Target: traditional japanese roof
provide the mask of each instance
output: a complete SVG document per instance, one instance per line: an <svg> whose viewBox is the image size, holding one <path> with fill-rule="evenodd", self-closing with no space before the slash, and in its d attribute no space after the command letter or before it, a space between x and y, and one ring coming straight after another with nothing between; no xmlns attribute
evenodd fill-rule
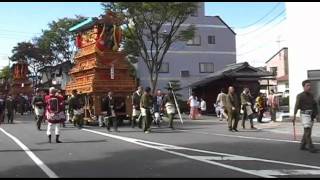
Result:
<svg viewBox="0 0 320 180"><path fill-rule="evenodd" d="M58 64L54 66L46 66L40 69L39 68L39 72L43 72L47 70L48 69L57 69L61 68L66 71L69 71L70 67L71 69L72 63L69 61L65 61L65 62Z"/></svg>
<svg viewBox="0 0 320 180"><path fill-rule="evenodd" d="M257 68L251 66L246 62L242 62L244 63L236 63L228 65L225 68L213 73L210 73L209 75L198 81L196 81L188 85L188 87L193 87L206 85L207 83L224 78L256 78L272 76L273 74L270 72Z"/></svg>

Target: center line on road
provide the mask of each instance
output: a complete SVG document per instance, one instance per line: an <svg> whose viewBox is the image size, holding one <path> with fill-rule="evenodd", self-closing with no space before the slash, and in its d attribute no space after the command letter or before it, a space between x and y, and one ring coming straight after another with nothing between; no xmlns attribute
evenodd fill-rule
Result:
<svg viewBox="0 0 320 180"><path fill-rule="evenodd" d="M5 129L0 128L1 131L9 137L17 144L21 147L30 158L51 178L58 178L58 176L45 164L25 145L17 138L12 135L4 130Z"/></svg>

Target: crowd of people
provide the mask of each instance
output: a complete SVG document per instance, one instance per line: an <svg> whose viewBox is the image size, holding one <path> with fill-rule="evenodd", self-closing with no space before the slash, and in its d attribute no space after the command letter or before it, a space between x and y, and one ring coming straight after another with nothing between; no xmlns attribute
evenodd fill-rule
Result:
<svg viewBox="0 0 320 180"><path fill-rule="evenodd" d="M31 104L32 97L30 95L29 97L21 93L14 97L10 94L6 95L1 94L0 97L0 122L3 123L5 118L5 111L7 111L7 115L8 123L13 123L13 118L15 113L19 113L22 115L29 112L30 115L32 113L32 109Z"/></svg>
<svg viewBox="0 0 320 180"><path fill-rule="evenodd" d="M279 100L278 96L274 93L274 89L270 91L270 95L267 97L264 93L260 93L256 98L252 96L248 87L243 88L243 90L240 94L240 97L238 97L233 86L230 86L227 93L223 87L218 95L216 100L214 104L215 111L220 121L227 120L229 123L229 131L237 131L238 123L240 119L242 120L241 125L244 130L246 128L245 123L248 118L250 121L250 125L251 129L256 129L253 123L253 119L256 118L258 123L263 123L262 119L265 115L265 111L269 110L271 117L271 121L274 122L276 121L276 113L279 108ZM235 124L231 125L229 121L233 119L237 119L236 120Z"/></svg>
<svg viewBox="0 0 320 180"><path fill-rule="evenodd" d="M44 89L36 89L34 96L30 98L30 112L32 111L35 116L36 126L39 131L41 131L41 125L43 122L47 122L47 129L46 133L48 137L48 142L51 143L52 131L54 130L57 143L61 143L60 139L60 129L62 125L64 127L67 120L75 126L81 129L84 123L84 107L85 105L83 97L75 90L72 91L71 96L67 96L62 94L61 90L51 87L48 94ZM169 121L169 128L174 129L173 119L176 112L176 105L171 88L164 94L159 88L154 96L151 93L151 88L147 86L144 90L140 85L132 95L132 114L131 125L134 129L137 123L144 133L150 133L152 122L159 127L162 121L163 114L167 114ZM119 107L116 104L116 98L113 97L113 92L109 91L101 100L102 112L101 114L102 118L99 118L99 124L101 127L105 126L110 133L111 129L112 124L115 132L119 132L118 128L119 120L117 116ZM22 103L28 102L20 100L26 96L19 95L15 100L10 94L6 97L0 96L0 113L1 122L4 122L5 109L7 109L8 123L13 123L14 116L15 112L24 113L26 109L21 110ZM124 107L124 101L120 106Z"/></svg>
<svg viewBox="0 0 320 180"><path fill-rule="evenodd" d="M47 123L47 130L48 142L51 143L52 131L54 128L56 139L56 143L61 143L60 139L60 126L65 127L65 123L67 119L76 127L82 129L84 122L84 108L85 104L82 97L78 94L77 90L73 90L70 97L63 95L61 91L51 86L48 95L44 90L36 89L36 93L32 98L21 94L15 97L10 94L6 96L0 95L0 122L4 124L5 115L7 111L8 123L13 123L15 113L20 113L22 116L26 111L34 112L37 130L41 131L41 125L46 119ZM230 86L227 93L222 88L214 104L215 111L220 121L227 120L228 127L229 131L238 132L238 122L241 117L242 123L242 128L245 129L245 122L249 118L251 129L256 129L253 122L253 118L257 118L257 122L262 123L265 111L270 110L271 121L276 121L276 112L279 108L279 100L272 89L268 97L261 93L255 98L251 94L249 88L245 87L238 97L234 87ZM172 89L170 87L165 94L159 88L154 95L151 92L151 88L139 86L136 91L132 94L132 111L131 126L133 129L137 125L145 133L150 133L152 122L160 128L163 115L166 114L169 121L169 128L174 129L173 119L177 109L177 103ZM307 80L302 83L304 91L298 95L295 107L293 123L295 122L298 109L300 109L300 115L304 129L304 133L301 145L301 150L306 150L307 145L312 153L315 151L311 138L311 131L315 117L317 116L317 105L311 92L311 82ZM102 99L101 105L103 110L99 119L99 125L106 127L110 132L112 124L115 132L119 132L118 125L117 111L119 108L111 90ZM192 93L187 102L190 108L190 119L194 119L206 113L207 109L206 101L202 98L198 98L195 93ZM124 107L124 101L120 106Z"/></svg>
<svg viewBox="0 0 320 180"><path fill-rule="evenodd" d="M243 90L240 94L240 97L236 94L235 89L232 85L228 89L228 93L223 87L218 95L216 100L214 104L215 111L220 121L227 120L228 122L228 127L230 131L238 131L238 122L240 119L242 120L241 125L244 130L246 128L245 123L248 118L250 122L250 129L256 129L254 126L253 119L257 117L257 122L262 123L262 120L265 115L265 113L269 108L272 122L276 120L275 114L279 107L279 100L272 89L268 98L263 93L259 93L257 97L252 96L248 87L243 88Z"/></svg>

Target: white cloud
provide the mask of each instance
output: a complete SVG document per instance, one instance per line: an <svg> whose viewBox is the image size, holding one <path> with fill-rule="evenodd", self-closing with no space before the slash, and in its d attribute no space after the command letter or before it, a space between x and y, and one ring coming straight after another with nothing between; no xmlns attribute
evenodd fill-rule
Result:
<svg viewBox="0 0 320 180"><path fill-rule="evenodd" d="M286 32L286 20L280 21L284 18L278 18L277 20L267 25L262 28L260 28L262 25L251 26L251 27L244 29L234 29L237 34L236 38L237 56L237 62L242 62L247 61L250 65L257 66L264 66L264 63L282 48L284 47L288 47L288 44ZM278 41L280 36L280 48ZM260 29L256 31L256 29ZM240 35L244 34L246 35Z"/></svg>

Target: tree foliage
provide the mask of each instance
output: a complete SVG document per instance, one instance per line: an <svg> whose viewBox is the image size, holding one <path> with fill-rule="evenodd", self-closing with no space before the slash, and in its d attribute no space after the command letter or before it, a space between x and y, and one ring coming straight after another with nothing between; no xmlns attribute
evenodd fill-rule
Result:
<svg viewBox="0 0 320 180"><path fill-rule="evenodd" d="M171 80L166 84L168 85L164 88L168 90L170 87L173 89L172 90L174 91L177 98L178 99L182 97L182 95L177 92L180 91L182 89L180 83L180 81L178 80ZM171 86L170 86L170 82L171 84Z"/></svg>
<svg viewBox="0 0 320 180"><path fill-rule="evenodd" d="M3 78L8 80L10 77L10 73L11 75L10 71L10 67L8 66L3 67L0 71L0 78Z"/></svg>
<svg viewBox="0 0 320 180"><path fill-rule="evenodd" d="M73 33L69 32L69 28L80 22L84 20L85 18L81 16L77 16L74 18L65 18L59 19L48 24L49 29L45 30L42 30L42 35L39 37L34 37L32 41L28 42L19 42L12 50L13 55L9 59L13 62L22 61L28 63L30 71L32 75L38 77L38 70L48 65L56 65L63 62L72 60L72 54L74 53L75 49L72 48L74 43L75 36Z"/></svg>
<svg viewBox="0 0 320 180"><path fill-rule="evenodd" d="M14 62L18 62L19 61L27 63L30 69L33 76L37 76L38 74L38 70L42 67L47 63L46 59L44 59L42 55L42 51L40 49L30 42L20 42L13 48L12 52L13 54L9 59Z"/></svg>
<svg viewBox="0 0 320 180"><path fill-rule="evenodd" d="M197 9L197 2L134 2L136 3L128 2L112 2L110 3L101 3L106 10L110 10L117 13L118 17L122 19L124 23L124 37L123 47L125 52L130 55L129 59L136 62L140 57L146 65L150 76L150 85L154 93L157 85L159 71L160 71L165 55L173 43L177 41L186 41L193 38L195 30L195 27L191 25L185 28L181 28L181 24L185 22L189 15Z"/></svg>
<svg viewBox="0 0 320 180"><path fill-rule="evenodd" d="M72 55L75 50L73 45L74 45L75 34L69 32L69 29L76 24L77 24L84 20L85 18L81 16L76 16L76 18L65 18L59 19L48 24L49 28L50 29L44 30L41 32L43 33L40 37L36 38L35 37L35 42L39 48L40 48L43 53L45 59L49 60L50 58L50 61L48 61L51 65L55 65L66 61L72 61Z"/></svg>

